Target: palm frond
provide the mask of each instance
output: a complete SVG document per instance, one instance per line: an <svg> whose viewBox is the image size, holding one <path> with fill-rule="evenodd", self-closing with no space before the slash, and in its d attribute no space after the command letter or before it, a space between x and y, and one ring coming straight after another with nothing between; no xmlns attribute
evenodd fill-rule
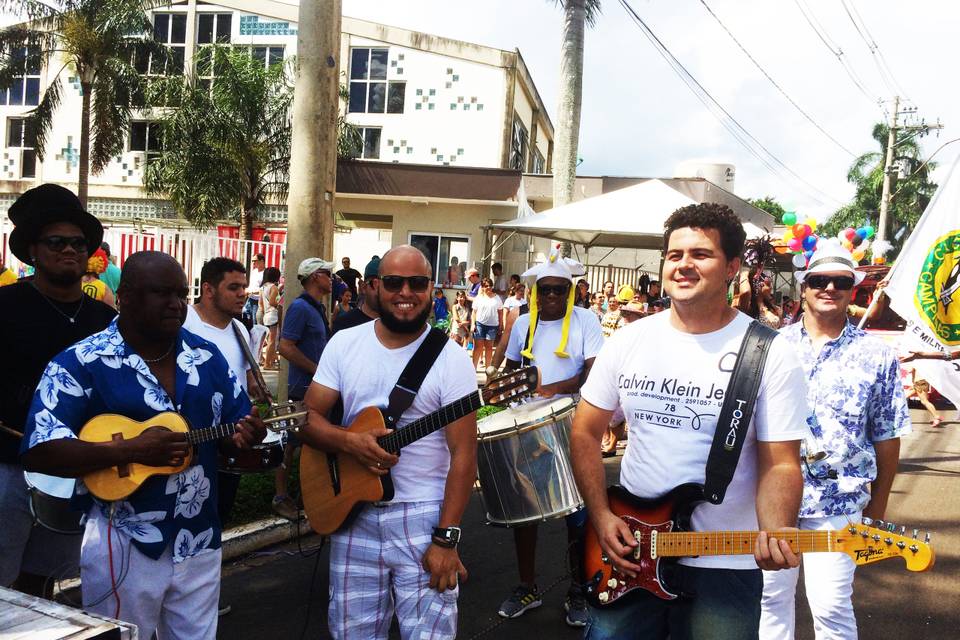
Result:
<svg viewBox="0 0 960 640"><path fill-rule="evenodd" d="M53 118L61 103L62 80L59 71L44 92L36 108L31 111L29 116L32 121L36 134L36 153L39 160L43 162L51 130Z"/></svg>
<svg viewBox="0 0 960 640"><path fill-rule="evenodd" d="M591 27L595 26L601 12L601 0L582 0L584 5L585 13L585 21L587 25ZM554 4L564 7L567 0L553 0Z"/></svg>

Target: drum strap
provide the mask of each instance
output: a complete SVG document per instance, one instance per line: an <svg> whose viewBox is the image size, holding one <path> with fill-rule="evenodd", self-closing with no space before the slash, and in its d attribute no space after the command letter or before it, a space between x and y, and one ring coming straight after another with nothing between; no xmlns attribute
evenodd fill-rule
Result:
<svg viewBox="0 0 960 640"><path fill-rule="evenodd" d="M396 429L401 416L411 405L425 378L449 340L444 332L435 328L431 328L426 338L414 354L404 369L390 394L388 407L382 412L388 428Z"/></svg>
<svg viewBox="0 0 960 640"><path fill-rule="evenodd" d="M778 335L776 331L754 321L749 326L740 348L734 369L727 387L707 463L704 496L712 504L722 504L726 490L734 475L756 403L766 358L771 342Z"/></svg>
<svg viewBox="0 0 960 640"><path fill-rule="evenodd" d="M254 380L260 389L264 397L272 404L273 398L266 384L257 360L253 355L249 345L239 325L239 321L235 319L231 319L231 325L236 339L241 349L245 359L250 367L253 374Z"/></svg>

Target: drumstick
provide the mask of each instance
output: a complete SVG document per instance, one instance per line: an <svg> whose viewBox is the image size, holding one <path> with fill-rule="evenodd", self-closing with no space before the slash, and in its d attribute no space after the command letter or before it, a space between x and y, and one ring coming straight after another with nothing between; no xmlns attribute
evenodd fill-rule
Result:
<svg viewBox="0 0 960 640"><path fill-rule="evenodd" d="M22 438L23 437L23 433L9 427L0 422L0 430L12 435Z"/></svg>

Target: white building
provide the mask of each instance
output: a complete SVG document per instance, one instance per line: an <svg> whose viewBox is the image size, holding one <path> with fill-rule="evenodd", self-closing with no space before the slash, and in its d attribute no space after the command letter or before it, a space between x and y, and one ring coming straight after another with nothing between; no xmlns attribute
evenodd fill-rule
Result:
<svg viewBox="0 0 960 640"><path fill-rule="evenodd" d="M506 51L355 19L343 17L340 70L350 92L348 120L361 127L364 139L363 158L388 162L509 169L542 174L550 169L554 127L518 50ZM202 82L211 80L209 65L203 65L205 46L218 42L247 48L268 66L296 54L298 7L267 0L217 0L216 4L201 4L192 0L163 6L151 11L156 38L174 49L176 71L195 70ZM5 210L18 194L42 182L56 182L75 189L78 176L81 95L79 80L65 71L62 98L41 163L36 157L34 136L22 117L34 107L51 78L49 69L26 65L24 76L0 98L0 114L5 132L0 169L0 208ZM161 142L147 114L139 114L131 125L123 148L100 174L89 176L89 210L103 218L174 219L175 215L167 202L147 197L141 187L147 154L158 151ZM275 206L262 213L260 219L281 223L285 218L284 207ZM145 59L137 63L145 76L164 72Z"/></svg>

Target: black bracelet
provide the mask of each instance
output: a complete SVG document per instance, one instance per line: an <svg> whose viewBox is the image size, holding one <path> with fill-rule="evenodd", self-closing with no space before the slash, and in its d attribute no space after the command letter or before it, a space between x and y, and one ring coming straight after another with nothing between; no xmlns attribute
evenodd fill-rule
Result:
<svg viewBox="0 0 960 640"><path fill-rule="evenodd" d="M453 542L440 538L436 536L432 536L432 543L438 546L443 548L450 549L456 548L457 543Z"/></svg>

